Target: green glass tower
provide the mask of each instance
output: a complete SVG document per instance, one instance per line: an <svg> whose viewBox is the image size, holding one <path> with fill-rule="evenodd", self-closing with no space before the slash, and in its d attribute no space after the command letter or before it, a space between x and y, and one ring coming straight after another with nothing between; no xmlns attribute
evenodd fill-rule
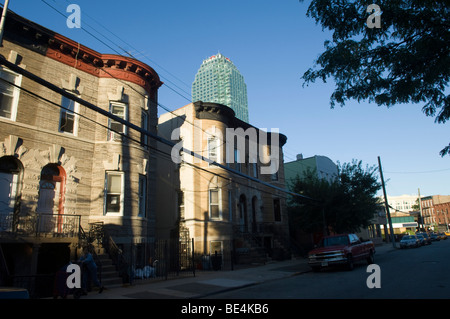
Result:
<svg viewBox="0 0 450 319"><path fill-rule="evenodd" d="M249 122L248 111L247 89L243 77L230 59L219 53L203 61L203 62L195 77L192 87L192 94L193 102L199 101L219 103L230 107L235 112L236 117L246 122Z"/></svg>

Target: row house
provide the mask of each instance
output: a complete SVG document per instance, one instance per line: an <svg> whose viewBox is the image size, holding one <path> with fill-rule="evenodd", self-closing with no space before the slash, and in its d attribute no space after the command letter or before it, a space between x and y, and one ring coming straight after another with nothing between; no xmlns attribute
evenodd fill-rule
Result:
<svg viewBox="0 0 450 319"><path fill-rule="evenodd" d="M444 228L447 223L448 226L448 221L444 220L449 217L446 215L448 206L448 204L450 201L450 195L433 195L431 196L421 197L421 209L422 223L426 229L438 230L435 228Z"/></svg>
<svg viewBox="0 0 450 319"><path fill-rule="evenodd" d="M449 216L450 210L450 201L442 203L440 203L435 205L436 219L436 224L438 225L439 231L449 231L450 223L450 214Z"/></svg>
<svg viewBox="0 0 450 319"><path fill-rule="evenodd" d="M158 134L166 140L173 141L173 145L159 144L158 177L158 186L157 233L159 238L171 238L183 240L183 236L194 239L194 256L199 267L209 267L206 258L220 256L221 261L219 266L228 268L234 264L251 261L264 261L267 257L276 258L283 258L289 255L289 235L284 176L282 147L286 141L286 137L278 132L267 132L257 128L237 118L233 110L225 105L197 101L171 112L161 115L159 119Z"/></svg>
<svg viewBox="0 0 450 319"><path fill-rule="evenodd" d="M156 135L157 117L157 92L162 83L154 70L142 62L119 55L102 54L17 15L10 11L7 16L3 44L0 48L1 58L9 62L0 64L0 225L1 271L17 277L53 272L70 258L75 258L78 249L80 232L86 233L100 225L117 247L126 253L131 244L138 245L154 241L155 217L156 158L153 150L156 142L141 131L128 128L120 119L132 122L137 126ZM50 83L69 95L49 89L26 76L19 71L25 70ZM83 100L115 116L111 118L89 107ZM71 95L81 99L74 102Z"/></svg>

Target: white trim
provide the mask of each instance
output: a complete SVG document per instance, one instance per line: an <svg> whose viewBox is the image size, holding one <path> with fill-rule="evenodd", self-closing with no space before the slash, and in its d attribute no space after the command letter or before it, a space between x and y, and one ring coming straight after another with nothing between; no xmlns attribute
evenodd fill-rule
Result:
<svg viewBox="0 0 450 319"><path fill-rule="evenodd" d="M119 216L123 216L124 206L124 191L125 187L124 182L124 172L120 171L106 171L105 174L104 196L104 215ZM120 193L108 193L108 177L111 175L120 176L121 178L121 183L120 187L121 187ZM119 203L120 207L118 212L108 212L107 210L107 206L108 194L112 194L115 195L119 194L120 196Z"/></svg>
<svg viewBox="0 0 450 319"><path fill-rule="evenodd" d="M58 132L75 136L78 136L78 132L79 118L78 114L79 112L79 103L68 98L62 95L61 100L61 108L60 112L58 128ZM74 103L74 107L73 111L68 111L72 113L74 117L73 122L73 132L63 131L61 129L61 122L63 109L67 114L67 110L62 108L63 104L63 99L66 99L73 102Z"/></svg>
<svg viewBox="0 0 450 319"><path fill-rule="evenodd" d="M123 107L123 111L124 113L122 118L126 121L128 121L128 104L122 102L110 101L109 104L109 112L114 115L117 116L119 115L113 113L112 110L113 110L113 106ZM108 133L107 140L110 141L121 141L122 136L111 130L111 121L112 121L109 117L108 122ZM128 129L127 131L127 126L121 123L120 123L123 127L122 133L127 136ZM116 140L115 135L117 134L120 140Z"/></svg>
<svg viewBox="0 0 450 319"><path fill-rule="evenodd" d="M207 141L207 158L218 163L221 163L221 152L220 154L221 149L220 145L221 141L219 137L215 135L212 136L208 136ZM216 145L213 150L210 147L210 143L211 141L215 141ZM212 150L215 154L215 158L211 157ZM214 166L213 164L209 163L208 165L210 166Z"/></svg>
<svg viewBox="0 0 450 319"><path fill-rule="evenodd" d="M1 116L2 118L7 119L12 121L16 121L17 117L18 103L19 102L20 90L18 87L13 86L12 88L13 92L12 94L11 113L11 118L9 118ZM20 87L22 79L22 75L16 73L4 67L0 67L0 71L5 71L3 72L9 73L15 76L15 80L14 83L15 85ZM6 85L10 85L9 83L3 82Z"/></svg>
<svg viewBox="0 0 450 319"><path fill-rule="evenodd" d="M215 188L210 188L208 191L208 208L209 216L210 220L223 220L222 203L222 195L221 188L217 188L219 187ZM217 201L219 202L217 204L218 208L218 212L219 216L217 217L213 217L211 214L211 191L217 191L218 195ZM217 203L213 203L214 206Z"/></svg>

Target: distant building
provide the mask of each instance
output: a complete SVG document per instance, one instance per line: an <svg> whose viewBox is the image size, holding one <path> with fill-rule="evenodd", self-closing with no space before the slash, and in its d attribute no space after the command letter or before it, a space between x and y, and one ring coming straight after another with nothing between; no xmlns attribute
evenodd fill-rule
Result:
<svg viewBox="0 0 450 319"><path fill-rule="evenodd" d="M330 182L338 178L338 167L331 159L325 156L316 155L305 159L302 154L298 154L296 160L294 161L284 163L285 177L287 187L291 187L292 182L298 177L301 178L309 171L314 172L318 178L326 180ZM386 224L384 209L380 208L374 215L367 228L362 229L356 234L359 236L366 239L371 239L376 245L382 242L381 231L381 225ZM307 247L312 245L315 240L312 241L310 234L306 234L292 230L295 234L296 240L300 245ZM320 233L318 237L323 236Z"/></svg>
<svg viewBox="0 0 450 319"><path fill-rule="evenodd" d="M306 172L310 170L316 173L318 178L322 178L330 181L338 176L338 171L337 166L332 160L325 156L321 156L317 155L310 157L304 158L302 154L298 154L296 161L286 162L284 165L286 182L288 186L298 176L301 178Z"/></svg>
<svg viewBox="0 0 450 319"><path fill-rule="evenodd" d="M387 196L388 203L390 206L390 213L392 214L396 212L401 212L408 213L413 211L417 211L417 209L419 204L418 199L418 195L408 195L404 194L406 195L394 196ZM417 206L416 210L414 207L416 204Z"/></svg>
<svg viewBox="0 0 450 319"><path fill-rule="evenodd" d="M450 225L450 201L442 203L440 203L435 205L436 223L438 226L438 230L441 231L449 231Z"/></svg>
<svg viewBox="0 0 450 319"><path fill-rule="evenodd" d="M442 213L443 209L446 212L445 208L449 207L445 203L450 202L450 195L433 195L431 196L421 197L422 211L423 224L426 229L437 230L438 226L443 222L444 222L446 215ZM439 207L439 216L437 213Z"/></svg>
<svg viewBox="0 0 450 319"><path fill-rule="evenodd" d="M426 230L446 230L450 220L448 213L450 209L450 195L437 195L425 196L420 198L421 208L419 205L419 199L418 195L401 195L399 196L387 196L388 201L390 208L390 212L394 229L396 233L402 233L406 231L415 231L420 227ZM383 201L385 199L379 199Z"/></svg>
<svg viewBox="0 0 450 319"><path fill-rule="evenodd" d="M225 105L229 107L234 111L237 118L245 122L249 122L248 108L247 89L244 78L234 64L226 57L219 53L203 61L192 85L192 96L193 102L200 101L217 103Z"/></svg>

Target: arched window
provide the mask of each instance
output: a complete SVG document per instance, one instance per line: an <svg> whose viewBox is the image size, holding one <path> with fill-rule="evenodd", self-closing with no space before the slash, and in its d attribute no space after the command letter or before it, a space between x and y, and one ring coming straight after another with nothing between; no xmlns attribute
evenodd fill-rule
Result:
<svg viewBox="0 0 450 319"><path fill-rule="evenodd" d="M46 213L51 214L55 213L62 214L64 213L64 199L66 179L66 174L64 169L60 165L54 164L48 164L42 169L41 174L41 178L39 186L39 197L37 211L40 213Z"/></svg>
<svg viewBox="0 0 450 319"><path fill-rule="evenodd" d="M11 230L14 213L18 213L19 202L21 187L23 172L23 164L13 156L5 156L0 158L0 230Z"/></svg>

